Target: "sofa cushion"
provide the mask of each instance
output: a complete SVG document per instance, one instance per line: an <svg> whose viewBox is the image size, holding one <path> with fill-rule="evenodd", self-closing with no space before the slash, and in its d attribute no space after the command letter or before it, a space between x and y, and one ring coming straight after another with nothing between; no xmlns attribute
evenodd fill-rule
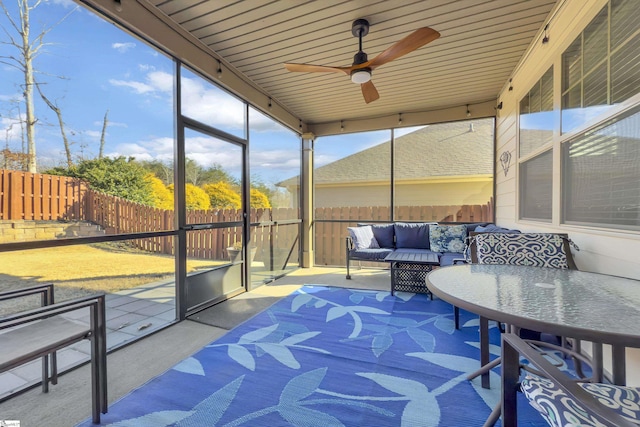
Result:
<svg viewBox="0 0 640 427"><path fill-rule="evenodd" d="M362 260L381 261L388 255L392 253L394 249L386 248L379 248L375 249L366 249L352 250L348 253L350 257L355 257Z"/></svg>
<svg viewBox="0 0 640 427"><path fill-rule="evenodd" d="M453 265L455 260L459 260L462 262L466 262L464 257L463 254L456 252L445 252L440 256L439 263L441 267L449 266Z"/></svg>
<svg viewBox="0 0 640 427"><path fill-rule="evenodd" d="M386 223L384 224L373 224L371 225L374 236L378 243L381 248L394 248L394 223Z"/></svg>
<svg viewBox="0 0 640 427"><path fill-rule="evenodd" d="M430 249L429 238L429 233L430 225L426 223L395 223L394 227L396 242L395 248Z"/></svg>
<svg viewBox="0 0 640 427"><path fill-rule="evenodd" d="M473 230L468 230L470 231L481 232L506 233L520 233L520 230L510 229L501 227L494 224L489 224L485 226L478 226Z"/></svg>
<svg viewBox="0 0 640 427"><path fill-rule="evenodd" d="M473 231L478 227L494 225L492 223L486 222L476 222L474 223L467 223L463 224L467 227L467 234L472 231ZM458 225L456 224L451 224L454 225Z"/></svg>
<svg viewBox="0 0 640 427"><path fill-rule="evenodd" d="M552 233L482 233L474 236L477 262L481 264L502 264L560 268L564 269L569 268L565 242L566 237Z"/></svg>
<svg viewBox="0 0 640 427"><path fill-rule="evenodd" d="M463 253L465 248L465 241L467 234L467 226L463 224L461 225L432 225L429 229L429 237L431 250L438 252L443 252Z"/></svg>
<svg viewBox="0 0 640 427"><path fill-rule="evenodd" d="M358 249L379 248L379 245L373 233L371 226L367 225L368 226L352 227L347 228L354 245L354 249Z"/></svg>
<svg viewBox="0 0 640 427"><path fill-rule="evenodd" d="M521 382L521 389L531 405L543 416L550 426L558 427L571 426L602 426L603 424L590 415L582 406L567 394L551 380L535 376L528 376ZM640 425L640 388L619 386L599 383L578 383L581 387L596 397L603 405L612 409L631 422Z"/></svg>

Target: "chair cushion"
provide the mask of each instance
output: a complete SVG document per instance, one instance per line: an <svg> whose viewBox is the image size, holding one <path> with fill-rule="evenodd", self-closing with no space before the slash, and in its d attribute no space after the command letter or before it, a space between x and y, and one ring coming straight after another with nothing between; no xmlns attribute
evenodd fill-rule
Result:
<svg viewBox="0 0 640 427"><path fill-rule="evenodd" d="M430 225L425 223L395 223L394 229L396 240L396 248L430 249L429 236Z"/></svg>
<svg viewBox="0 0 640 427"><path fill-rule="evenodd" d="M450 252L446 252L441 255L439 263L441 267L449 266L453 265L455 260L458 260L466 262L465 258L464 258L463 254Z"/></svg>
<svg viewBox="0 0 640 427"><path fill-rule="evenodd" d="M348 231L351 238L353 242L355 249L379 248L378 243L374 236L371 226L367 225L368 226L352 227L348 227Z"/></svg>
<svg viewBox="0 0 640 427"><path fill-rule="evenodd" d="M348 253L351 258L357 258L361 260L381 261L385 259L385 258L394 251L390 248L380 248L376 249L365 249L353 250Z"/></svg>
<svg viewBox="0 0 640 427"><path fill-rule="evenodd" d="M548 233L482 233L474 236L476 247L477 263L482 264L502 264L532 266L569 269L565 247L564 238L558 234Z"/></svg>
<svg viewBox="0 0 640 427"><path fill-rule="evenodd" d="M551 380L535 376L527 376L521 383L521 389L533 407L540 412L543 417L551 426L563 427L568 426L594 426L603 427L601 423L588 414L582 406L570 397ZM633 423L640 425L640 389L636 388L597 383L578 383L581 387L593 395L604 405L614 410Z"/></svg>
<svg viewBox="0 0 640 427"><path fill-rule="evenodd" d="M432 251L439 252L463 253L465 248L465 241L467 234L467 226L463 224L461 225L433 225L429 227L429 238L431 249Z"/></svg>

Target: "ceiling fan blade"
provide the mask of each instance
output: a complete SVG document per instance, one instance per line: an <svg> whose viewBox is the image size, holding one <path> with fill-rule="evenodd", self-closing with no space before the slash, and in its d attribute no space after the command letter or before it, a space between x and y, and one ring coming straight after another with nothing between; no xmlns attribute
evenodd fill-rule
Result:
<svg viewBox="0 0 640 427"><path fill-rule="evenodd" d="M329 72L344 73L348 75L350 72L350 67L334 67L317 65L305 64L286 63L285 66L288 71L297 72Z"/></svg>
<svg viewBox="0 0 640 427"><path fill-rule="evenodd" d="M375 57L373 60L369 61L369 66L373 69L407 54L415 50L440 37L440 33L428 27L424 27L415 31L390 47Z"/></svg>
<svg viewBox="0 0 640 427"><path fill-rule="evenodd" d="M361 88L365 101L367 104L376 100L379 99L379 94L372 81L370 79L368 82L361 84Z"/></svg>

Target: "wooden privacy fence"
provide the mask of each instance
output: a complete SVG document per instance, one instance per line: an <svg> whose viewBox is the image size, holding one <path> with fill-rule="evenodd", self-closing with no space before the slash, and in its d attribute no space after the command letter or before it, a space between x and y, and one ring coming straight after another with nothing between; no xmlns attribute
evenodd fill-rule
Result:
<svg viewBox="0 0 640 427"><path fill-rule="evenodd" d="M175 212L142 205L120 198L91 190L86 183L74 178L15 171L0 170L0 220L66 220L87 221L101 226L107 234L124 234L175 230ZM315 208L315 231L315 262L319 265L345 265L345 239L348 227L361 222L386 221L391 217L389 207L359 207ZM263 260L276 254L279 258L292 252L295 259L299 242L299 224L286 224L282 222L299 218L299 209L288 208L250 209L250 222L257 225L251 227L251 245L257 248L256 260ZM493 199L483 205L424 206L400 206L395 209L394 216L396 221L475 222L488 222L493 220ZM226 248L242 240L242 227L226 227L187 231L187 251L189 257L204 259L223 259L227 257ZM230 209L187 211L187 224L203 224L242 221L242 211ZM137 248L148 252L173 255L175 251L173 235L132 240L132 244Z"/></svg>
<svg viewBox="0 0 640 427"><path fill-rule="evenodd" d="M315 208L316 220L336 221L334 222L314 222L315 236L315 265L329 265L342 266L346 264L345 241L347 234L347 227L374 221L387 221L390 217L390 207L347 207L343 208ZM493 222L493 198L487 204L481 205L422 206L400 206L396 208L394 216L396 221L452 222Z"/></svg>
<svg viewBox="0 0 640 427"><path fill-rule="evenodd" d="M102 193L89 191L86 196L86 220L101 225L108 234L122 234L173 230L175 218L173 211L154 208ZM299 214L297 209L290 208L256 209L251 208L250 213L250 222L260 224L251 228L251 246L256 247L256 259L259 260L271 251L290 250L298 239L298 224L286 225L278 225L277 220L296 219ZM187 231L187 255L192 258L207 259L223 259L227 257L226 249L238 241L242 241L242 226ZM243 221L242 211L233 209L213 209L209 210L187 210L186 224L205 224ZM174 236L160 236L151 238L135 239L132 243L136 248L155 253L175 254Z"/></svg>
<svg viewBox="0 0 640 427"><path fill-rule="evenodd" d="M75 178L0 169L0 220L82 220L85 214L84 197L88 189L87 183Z"/></svg>

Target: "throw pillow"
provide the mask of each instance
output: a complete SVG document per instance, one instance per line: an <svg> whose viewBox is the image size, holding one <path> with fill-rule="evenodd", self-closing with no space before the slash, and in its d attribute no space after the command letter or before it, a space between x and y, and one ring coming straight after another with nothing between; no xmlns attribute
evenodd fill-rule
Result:
<svg viewBox="0 0 640 427"><path fill-rule="evenodd" d="M467 229L466 225L433 225L429 227L429 237L431 250L435 252L440 252L463 253L465 248L465 241L467 234Z"/></svg>
<svg viewBox="0 0 640 427"><path fill-rule="evenodd" d="M477 262L481 264L502 264L545 267L565 269L569 268L563 237L557 234L549 233L485 233L475 235Z"/></svg>
<svg viewBox="0 0 640 427"><path fill-rule="evenodd" d="M382 224L373 224L371 225L374 236L378 244L382 248L394 248L394 223L384 223Z"/></svg>
<svg viewBox="0 0 640 427"><path fill-rule="evenodd" d="M351 238L353 242L355 249L362 249L379 248L378 243L375 238L371 226L352 227L348 227L348 231Z"/></svg>

